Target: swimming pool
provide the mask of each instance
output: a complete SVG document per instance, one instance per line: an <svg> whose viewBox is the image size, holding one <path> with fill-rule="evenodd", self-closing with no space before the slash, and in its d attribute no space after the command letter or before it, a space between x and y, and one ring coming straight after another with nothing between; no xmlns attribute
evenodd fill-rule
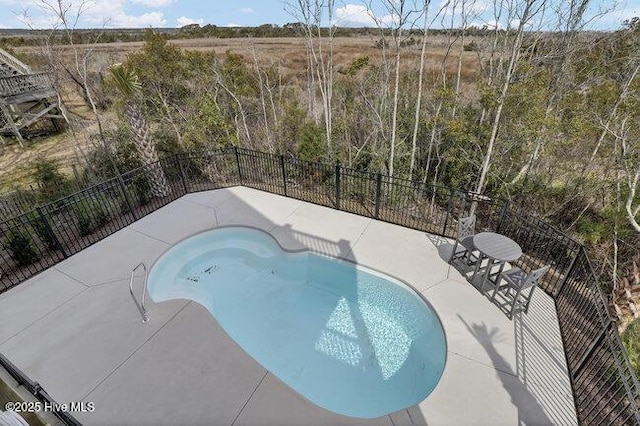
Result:
<svg viewBox="0 0 640 426"><path fill-rule="evenodd" d="M402 282L373 270L345 261L305 251L294 253L283 251L274 239L263 231L244 227L226 227L207 231L182 241L165 252L151 269L148 280L149 294L155 302L179 298L194 300L206 307L228 334L250 355L265 368L293 389L317 405L334 412L353 417L373 418L415 405L426 398L438 383L446 362L446 341L440 321L428 304Z"/></svg>

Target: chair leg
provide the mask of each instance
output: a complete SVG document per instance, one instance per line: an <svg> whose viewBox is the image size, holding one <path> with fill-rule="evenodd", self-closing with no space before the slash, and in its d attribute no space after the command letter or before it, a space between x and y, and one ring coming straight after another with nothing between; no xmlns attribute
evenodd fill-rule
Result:
<svg viewBox="0 0 640 426"><path fill-rule="evenodd" d="M472 277L472 282L475 282L476 278L477 277L480 270L483 259L483 257L481 253L476 264Z"/></svg>
<svg viewBox="0 0 640 426"><path fill-rule="evenodd" d="M455 256L457 248L458 242L457 244L457 239L454 243L453 249L450 256L448 263L451 264Z"/></svg>
<svg viewBox="0 0 640 426"><path fill-rule="evenodd" d="M477 256L474 252L474 250L467 250L467 254L468 264L469 266L473 266L478 262L480 257L479 252ZM474 259L475 257L475 261Z"/></svg>
<svg viewBox="0 0 640 426"><path fill-rule="evenodd" d="M490 277L491 273L491 269L492 269L494 264L494 260L492 258L488 258L487 268L482 278L482 282L480 290L482 294L486 295L484 291L485 285L487 281L491 282L491 278Z"/></svg>
<svg viewBox="0 0 640 426"><path fill-rule="evenodd" d="M497 283L496 285L493 292L490 300L493 301L494 301L498 291L499 287L499 286Z"/></svg>
<svg viewBox="0 0 640 426"><path fill-rule="evenodd" d="M529 293L526 303L524 307L524 312L525 314L528 313L529 306L532 298L535 287L534 285L532 288L531 286L531 290Z"/></svg>
<svg viewBox="0 0 640 426"><path fill-rule="evenodd" d="M500 270L496 276L495 287L490 300L493 301L494 301L500 286L501 278L501 274L504 264L505 263L503 263L500 269Z"/></svg>

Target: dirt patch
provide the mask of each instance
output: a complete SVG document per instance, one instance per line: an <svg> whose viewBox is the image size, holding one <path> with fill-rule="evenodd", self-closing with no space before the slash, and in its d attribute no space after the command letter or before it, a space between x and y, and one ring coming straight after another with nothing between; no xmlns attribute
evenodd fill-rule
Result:
<svg viewBox="0 0 640 426"><path fill-rule="evenodd" d="M61 172L69 176L73 176L73 165L81 165L85 163L81 152L88 152L94 145L89 135L97 132L97 125L95 121L83 120L84 128L81 132L76 131L76 136L69 130L56 134L26 140L21 147L16 139L4 138L4 145L0 145L0 194L10 191L16 187L26 187L33 182L32 173L32 163L39 158L53 159L59 162Z"/></svg>

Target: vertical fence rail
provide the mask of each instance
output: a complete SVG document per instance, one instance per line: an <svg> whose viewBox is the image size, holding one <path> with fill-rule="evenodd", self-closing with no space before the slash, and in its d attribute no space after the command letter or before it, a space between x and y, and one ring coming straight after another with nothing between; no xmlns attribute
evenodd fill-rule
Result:
<svg viewBox="0 0 640 426"><path fill-rule="evenodd" d="M187 193L238 185L242 185L448 237L455 237L456 219L473 210L477 213L479 229L499 232L517 241L526 253L516 265L528 271L544 264L552 266L541 286L555 301L580 424L640 425L638 406L640 387L628 359L594 272L583 246L550 225L504 201L443 187L345 168L339 164L332 165L308 162L267 153L233 147L222 151L181 154L161 160L158 164L141 167L42 206L29 204L29 209L0 222L0 293L14 287L27 279ZM167 179L167 196L151 197L152 167L161 167Z"/></svg>
<svg viewBox="0 0 640 426"><path fill-rule="evenodd" d="M581 424L640 424L639 402L640 398L640 388L616 329L615 324L607 309L607 304L585 250L581 248L573 262L563 283L559 288L555 297L558 318L571 379L578 416Z"/></svg>
<svg viewBox="0 0 640 426"><path fill-rule="evenodd" d="M139 219L138 218L135 211L133 207L133 204L130 199L130 196L125 188L124 182L122 176L118 174L118 182L120 191L125 202L128 210L131 214L134 219L135 220Z"/></svg>
<svg viewBox="0 0 640 426"><path fill-rule="evenodd" d="M283 189L285 198L287 195L288 197L287 184L287 177L285 167L284 155L280 155L280 164L282 176Z"/></svg>
<svg viewBox="0 0 640 426"><path fill-rule="evenodd" d="M339 210L341 209L341 168L339 163L338 162L335 166L335 208Z"/></svg>
<svg viewBox="0 0 640 426"><path fill-rule="evenodd" d="M45 229L46 234L42 236L48 240L50 240L52 244L52 249L53 246L61 252L64 258L67 258L68 256L64 247L60 242L58 238L52 228L42 210L42 207L37 207L36 210L42 222L42 225Z"/></svg>
<svg viewBox="0 0 640 426"><path fill-rule="evenodd" d="M239 156L238 147L236 146L234 146L234 151L237 167L238 176L238 180L240 185L243 185L243 181L241 169L241 164Z"/></svg>
<svg viewBox="0 0 640 426"><path fill-rule="evenodd" d="M183 190L185 194L189 193L189 187L184 168L181 154L179 154L175 156L176 160L177 160L179 169L181 182L182 182Z"/></svg>
<svg viewBox="0 0 640 426"><path fill-rule="evenodd" d="M374 218L378 219L380 215L381 191L382 193L382 174L378 173L376 177L375 208Z"/></svg>

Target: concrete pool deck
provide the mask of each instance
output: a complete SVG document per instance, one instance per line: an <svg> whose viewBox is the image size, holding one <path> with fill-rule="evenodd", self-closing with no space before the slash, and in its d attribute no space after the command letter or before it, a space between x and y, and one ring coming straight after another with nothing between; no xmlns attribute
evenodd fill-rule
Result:
<svg viewBox="0 0 640 426"><path fill-rule="evenodd" d="M243 187L188 194L1 295L0 296L0 351L61 403L80 401L95 403L95 411L71 413L84 424L209 424L213 425L290 424L462 425L578 424L553 302L543 291L536 291L529 313L510 320L452 267L449 274L446 259L452 246L446 239L371 219ZM250 357L228 336L206 309L192 301L148 302L150 321L144 325L127 289L131 269L143 260L149 267L168 247L193 234L221 225L250 225L270 232L286 250L307 249L355 261L406 281L427 299L442 321L447 341L447 362L442 378L434 391L423 403L380 418L367 420L344 417L315 406L280 381Z"/></svg>

